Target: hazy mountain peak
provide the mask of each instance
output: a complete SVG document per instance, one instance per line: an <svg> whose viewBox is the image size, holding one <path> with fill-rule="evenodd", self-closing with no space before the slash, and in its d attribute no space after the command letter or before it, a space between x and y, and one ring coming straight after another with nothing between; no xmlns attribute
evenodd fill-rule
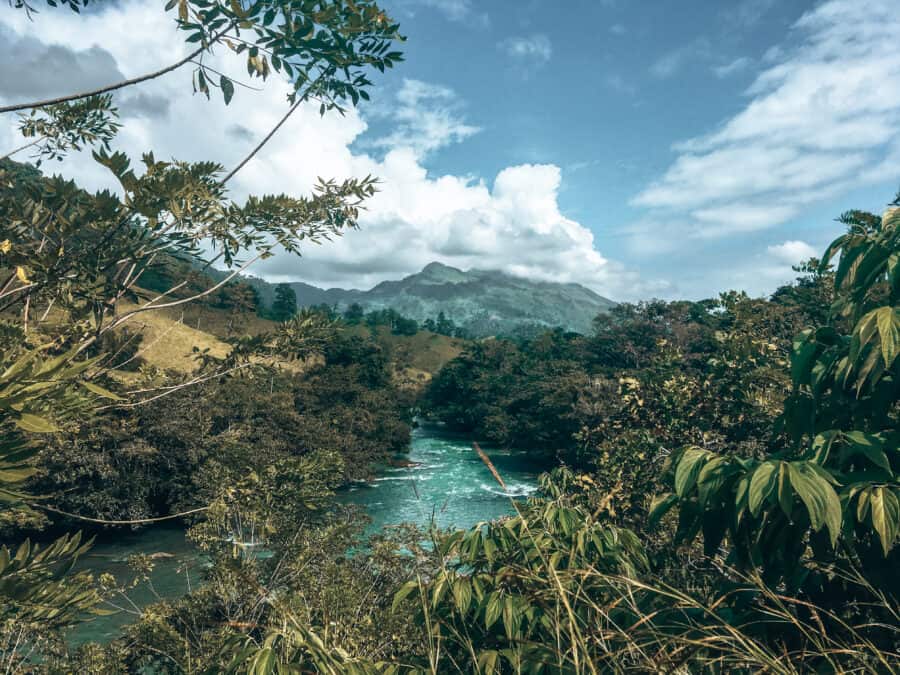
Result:
<svg viewBox="0 0 900 675"><path fill-rule="evenodd" d="M561 283L533 280L497 270L472 269L464 271L439 262L431 262L418 272L397 280L384 281L369 290L322 289L300 282L292 283L300 306L325 304L343 309L354 303L362 305L366 311L390 308L421 323L427 319L435 319L440 312L475 336L520 333L524 330L558 327L583 333L590 333L592 320L597 314L608 311L615 303L576 283ZM274 287L257 280L253 280L265 302L270 303Z"/></svg>
<svg viewBox="0 0 900 675"><path fill-rule="evenodd" d="M428 264L418 273L411 275L404 280L416 277L420 277L424 280L431 281L437 283L459 283L468 280L469 276L461 270L436 261Z"/></svg>

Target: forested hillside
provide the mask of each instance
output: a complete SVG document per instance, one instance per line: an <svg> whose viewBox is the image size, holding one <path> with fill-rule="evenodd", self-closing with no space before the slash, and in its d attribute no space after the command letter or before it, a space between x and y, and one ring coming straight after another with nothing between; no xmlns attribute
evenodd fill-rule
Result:
<svg viewBox="0 0 900 675"><path fill-rule="evenodd" d="M496 270L461 270L433 261L416 273L395 281L385 281L368 290L323 289L301 282L290 283L301 306L329 306L345 312L349 307L359 307L365 312L392 310L421 324L436 324L439 320L449 321L464 335L477 338L497 335L516 336L533 336L549 328L559 327L584 333L589 332L592 319L599 313L607 311L616 304L579 284L542 281L515 276ZM246 279L266 304L274 301L275 287L259 279Z"/></svg>

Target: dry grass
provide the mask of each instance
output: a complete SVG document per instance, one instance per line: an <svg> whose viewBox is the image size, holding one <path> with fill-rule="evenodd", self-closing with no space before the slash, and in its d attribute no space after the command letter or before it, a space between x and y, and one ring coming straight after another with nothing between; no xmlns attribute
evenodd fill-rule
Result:
<svg viewBox="0 0 900 675"><path fill-rule="evenodd" d="M180 315L176 318L164 310L141 313L125 324L131 329L143 335L139 355L147 363L162 370L172 370L182 373L191 373L196 369L197 363L193 352L194 348L205 350L217 358L224 358L230 351L230 346L211 333L191 327L183 321ZM124 312L132 308L124 304L120 310Z"/></svg>

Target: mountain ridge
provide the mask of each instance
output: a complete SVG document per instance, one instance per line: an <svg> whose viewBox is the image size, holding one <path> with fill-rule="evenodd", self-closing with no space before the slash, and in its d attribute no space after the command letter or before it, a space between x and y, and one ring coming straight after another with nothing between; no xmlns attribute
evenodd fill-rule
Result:
<svg viewBox="0 0 900 675"><path fill-rule="evenodd" d="M436 318L440 312L475 337L503 334L518 334L557 327L588 334L595 315L610 310L616 303L579 284L527 279L498 270L471 269L466 271L435 261L428 264L420 271L397 280L385 280L367 290L335 288L324 289L304 282L290 282L297 296L298 306L305 307L324 304L343 310L355 303L361 305L365 311L392 309L419 322ZM274 291L274 285L251 277L248 281L257 288L264 302L270 304Z"/></svg>

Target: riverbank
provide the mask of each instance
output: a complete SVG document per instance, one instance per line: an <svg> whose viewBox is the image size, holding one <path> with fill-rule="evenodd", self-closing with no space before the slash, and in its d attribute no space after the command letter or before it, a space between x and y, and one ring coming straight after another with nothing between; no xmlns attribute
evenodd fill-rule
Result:
<svg viewBox="0 0 900 675"><path fill-rule="evenodd" d="M338 502L362 506L371 519L367 532L374 533L387 526L409 523L426 526L433 521L439 527L468 528L480 521L496 519L514 513L509 497L524 498L537 490L537 476L545 467L524 452L484 448L508 487L506 492L498 485L472 447L472 439L466 435L450 433L435 424L422 424L413 430L409 452L401 462L384 467L371 482L353 485L339 492ZM111 573L120 583L133 578L134 572L128 565L128 557L142 555L154 556L150 583L141 583L124 598L113 599L122 610L114 615L95 617L73 628L69 634L69 644L76 645L91 641L107 642L119 635L122 627L134 620L139 609L160 599L171 599L189 592L201 579L203 561L197 549L186 539L184 529L173 526L158 526L135 532L123 532L98 543L79 564L80 569L89 569L97 575Z"/></svg>

